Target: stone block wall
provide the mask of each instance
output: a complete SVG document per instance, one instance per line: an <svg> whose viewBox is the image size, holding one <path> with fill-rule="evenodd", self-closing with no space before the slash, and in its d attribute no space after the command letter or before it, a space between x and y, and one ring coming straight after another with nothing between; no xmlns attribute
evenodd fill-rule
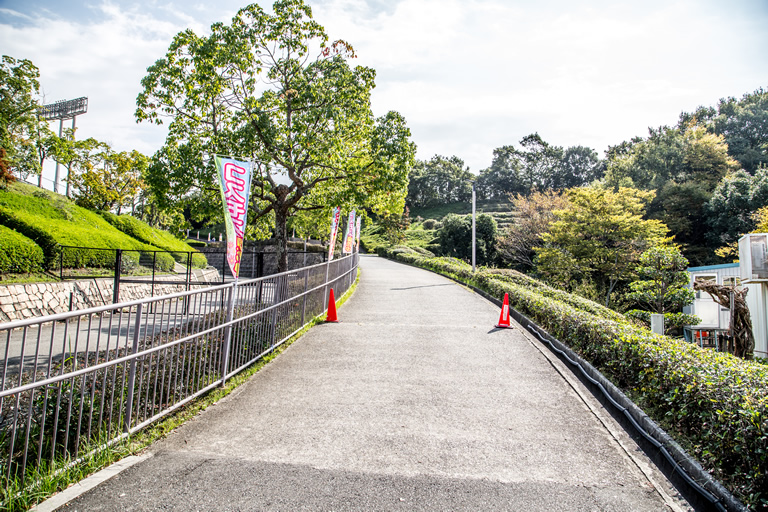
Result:
<svg viewBox="0 0 768 512"><path fill-rule="evenodd" d="M79 310L112 304L114 284L112 279L92 279L88 280L25 284L0 285L0 323L65 312ZM151 296L159 296L183 291L185 276L162 277L165 280L178 280L180 284L156 284L153 291L151 284L121 283L119 301L127 302ZM220 277L216 270L196 270L193 281L197 284L204 283L220 283Z"/></svg>

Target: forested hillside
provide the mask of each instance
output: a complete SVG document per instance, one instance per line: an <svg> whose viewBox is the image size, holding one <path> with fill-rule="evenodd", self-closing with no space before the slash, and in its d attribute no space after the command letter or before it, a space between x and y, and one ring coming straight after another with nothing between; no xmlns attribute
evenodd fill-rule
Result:
<svg viewBox="0 0 768 512"><path fill-rule="evenodd" d="M622 309L633 307L625 295L636 276L634 269L644 251L658 244L676 246L691 266L733 262L737 238L765 224L768 201L768 91L761 88L741 98L723 98L715 105L681 113L675 124L649 128L648 132L608 147L601 158L594 149L582 146L562 147L549 143L537 132L522 138L518 143L495 148L491 166L474 174L459 156L435 156L428 160L416 162L409 176L407 220L389 218L382 223L393 245L408 239L407 235L398 240L397 230L411 225L424 230L423 221L431 218L438 222L429 224L434 239L419 245L441 255L468 259L470 220L457 218L469 213L473 182L481 213L485 204L495 205L489 213L495 222L484 220L483 249L477 263L513 268L547 279L550 283Z"/></svg>

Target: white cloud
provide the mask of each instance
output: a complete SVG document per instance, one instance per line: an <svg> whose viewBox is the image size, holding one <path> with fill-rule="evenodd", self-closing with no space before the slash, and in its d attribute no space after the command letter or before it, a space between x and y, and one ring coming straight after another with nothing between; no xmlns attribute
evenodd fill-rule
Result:
<svg viewBox="0 0 768 512"><path fill-rule="evenodd" d="M588 145L600 152L631 137L646 135L648 127L675 123L680 112L715 103L723 96L738 96L768 85L768 32L764 31L768 10L749 0L735 0L725 7L716 2L684 0L623 3L601 0L575 4L564 0L516 1L494 0L409 0L381 3L359 0L310 0L315 17L334 39L342 38L352 43L360 56L356 63L376 68L378 85L372 96L375 114L396 110L405 115L419 149L418 158L428 158L436 153L461 156L475 172L490 165L493 148L516 143L524 136L537 130L547 142L563 146ZM228 21L241 4L226 0L215 7L201 3L175 9L173 4L151 1L125 6L112 2L101 3L99 21L84 23L60 19L49 13L22 29L0 24L0 43L7 54L29 58L40 68L47 101L89 95L90 112L78 120L79 135L111 141L117 149L137 149L152 154L162 143L163 129L133 122L135 99L147 66L164 54L174 34L188 26L203 34L214 21Z"/></svg>

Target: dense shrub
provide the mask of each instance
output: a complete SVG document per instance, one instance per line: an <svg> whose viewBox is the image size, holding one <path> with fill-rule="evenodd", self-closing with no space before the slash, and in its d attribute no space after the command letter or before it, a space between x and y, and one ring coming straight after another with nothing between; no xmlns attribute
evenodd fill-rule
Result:
<svg viewBox="0 0 768 512"><path fill-rule="evenodd" d="M147 224L136 218L129 215L115 215L109 212L100 212L103 218L112 225L122 232L140 241L170 252L174 260L186 265L189 252L196 252L192 256L192 266L195 268L205 268L207 265L207 261L204 255L198 252L189 244L177 238L165 231L153 228Z"/></svg>
<svg viewBox="0 0 768 512"><path fill-rule="evenodd" d="M13 229L29 238L42 249L45 260L44 264L47 269L58 267L60 255L60 246L70 246L107 249L121 249L141 251L153 251L157 248L139 241L121 232L105 221L100 215L75 205L63 196L28 185L15 183L6 190L0 190L0 224ZM99 250L80 249L64 251L61 264L65 267L78 267L88 264L95 267L113 268L115 259L113 250ZM125 263L138 262L138 253L124 255ZM163 261L163 269L168 270L173 266L171 259L170 265Z"/></svg>
<svg viewBox="0 0 768 512"><path fill-rule="evenodd" d="M35 272L41 270L44 262L44 257L42 249L30 239L19 233L0 224L0 272L21 273Z"/></svg>
<svg viewBox="0 0 768 512"><path fill-rule="evenodd" d="M637 402L649 416L659 423L737 497L756 510L768 510L768 366L757 362L745 361L728 354L705 349L678 339L657 335L590 301L565 294L527 277L506 271L484 270L472 274L470 266L460 260L443 258L425 258L414 252L381 251L383 255L450 275L479 287L494 296L509 294L510 305L539 324L551 334L567 344Z"/></svg>

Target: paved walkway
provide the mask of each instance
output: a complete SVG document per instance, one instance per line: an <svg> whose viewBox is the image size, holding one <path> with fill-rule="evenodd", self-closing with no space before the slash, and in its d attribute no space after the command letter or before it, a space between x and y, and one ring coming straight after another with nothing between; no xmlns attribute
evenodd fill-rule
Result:
<svg viewBox="0 0 768 512"><path fill-rule="evenodd" d="M519 329L493 329L499 309L460 285L432 273L374 257L362 257L361 283L353 296L339 311L340 323L317 326L240 388L151 448L151 457L125 470L66 505L62 510L314 510L337 511L390 510L660 511L686 508L668 496L675 494L635 446L548 352Z"/></svg>

